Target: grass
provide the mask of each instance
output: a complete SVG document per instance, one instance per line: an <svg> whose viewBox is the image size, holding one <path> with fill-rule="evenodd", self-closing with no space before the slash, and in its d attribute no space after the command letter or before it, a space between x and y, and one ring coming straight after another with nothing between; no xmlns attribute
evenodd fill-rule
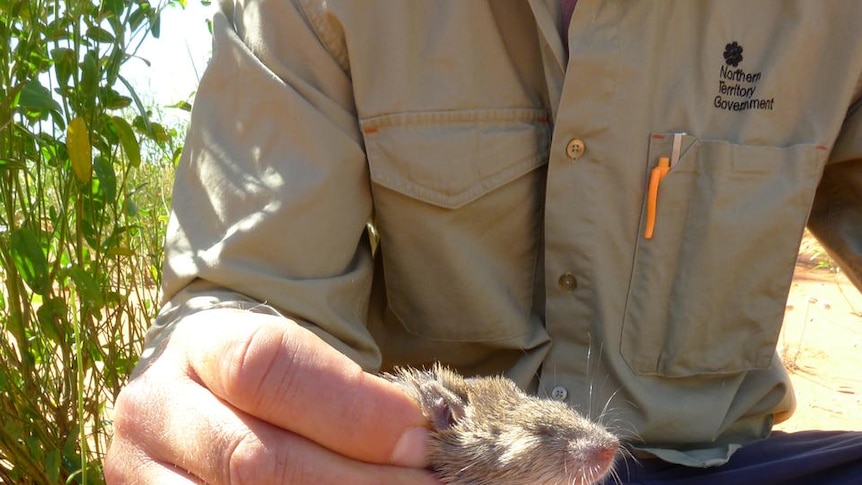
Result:
<svg viewBox="0 0 862 485"><path fill-rule="evenodd" d="M91 1L23 0L0 3L0 168L0 442L0 483L31 484L103 484L101 464L111 432L108 408L130 374L140 352L143 333L155 313L170 182L183 130L160 125L121 74L121 68L144 38L157 33L161 9L180 0Z"/></svg>

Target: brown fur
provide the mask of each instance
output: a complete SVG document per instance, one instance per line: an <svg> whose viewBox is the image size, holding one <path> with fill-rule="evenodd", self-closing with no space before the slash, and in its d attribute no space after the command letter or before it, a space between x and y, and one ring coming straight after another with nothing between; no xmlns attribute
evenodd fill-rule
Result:
<svg viewBox="0 0 862 485"><path fill-rule="evenodd" d="M443 482L449 485L524 485L589 484L599 480L608 473L619 445L618 439L598 424L590 421L561 403L525 395L512 381L502 377L472 378L466 379L454 372L438 365L431 370L401 369L385 377L402 386L420 406L430 422L429 456L431 468Z"/></svg>

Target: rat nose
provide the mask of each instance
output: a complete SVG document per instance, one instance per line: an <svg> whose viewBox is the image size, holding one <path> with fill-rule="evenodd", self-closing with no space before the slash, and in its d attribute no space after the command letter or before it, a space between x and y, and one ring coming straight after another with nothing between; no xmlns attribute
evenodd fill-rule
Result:
<svg viewBox="0 0 862 485"><path fill-rule="evenodd" d="M619 447L618 443L610 443L608 444L600 444L595 447L589 452L592 456L590 461L603 468L608 467L613 462Z"/></svg>
<svg viewBox="0 0 862 485"><path fill-rule="evenodd" d="M569 443L569 449L573 455L578 456L584 462L597 467L605 467L611 464L619 449L620 445L619 441L615 439L582 438Z"/></svg>
<svg viewBox="0 0 862 485"><path fill-rule="evenodd" d="M604 472L612 463L615 457L619 447L619 442L615 440L614 441L600 440L593 440L585 443L583 441L578 445L574 447L576 451L580 456L584 463L588 464L592 469Z"/></svg>
<svg viewBox="0 0 862 485"><path fill-rule="evenodd" d="M584 485L596 483L609 473L619 448L618 440L609 438L610 439L583 439L571 443L571 450L577 464L578 474L573 475L568 483L579 485Z"/></svg>

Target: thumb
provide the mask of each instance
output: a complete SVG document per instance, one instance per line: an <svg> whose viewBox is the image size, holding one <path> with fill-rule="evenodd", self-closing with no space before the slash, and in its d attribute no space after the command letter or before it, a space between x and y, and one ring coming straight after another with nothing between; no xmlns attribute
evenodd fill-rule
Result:
<svg viewBox="0 0 862 485"><path fill-rule="evenodd" d="M220 398L248 414L305 437L344 456L371 463L416 467L426 466L426 421L416 403L395 385L377 376L363 372L357 364L328 345L312 332L283 317L232 309L213 309L187 317L173 338L183 339L188 347L190 373Z"/></svg>

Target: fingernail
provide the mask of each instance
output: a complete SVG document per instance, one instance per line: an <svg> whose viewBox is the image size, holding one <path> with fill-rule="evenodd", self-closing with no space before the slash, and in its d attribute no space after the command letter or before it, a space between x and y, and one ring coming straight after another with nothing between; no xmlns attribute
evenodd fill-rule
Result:
<svg viewBox="0 0 862 485"><path fill-rule="evenodd" d="M394 449L390 459L390 464L402 466L421 468L427 466L426 449L426 443L428 432L426 428L422 427L408 429L404 432L399 439Z"/></svg>

